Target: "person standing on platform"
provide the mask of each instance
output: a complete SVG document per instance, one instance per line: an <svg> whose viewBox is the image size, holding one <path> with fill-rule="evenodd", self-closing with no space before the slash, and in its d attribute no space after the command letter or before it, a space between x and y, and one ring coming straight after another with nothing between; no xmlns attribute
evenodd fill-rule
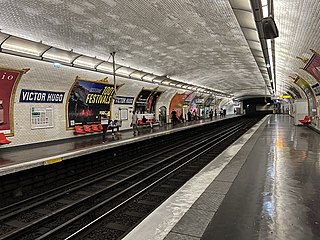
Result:
<svg viewBox="0 0 320 240"><path fill-rule="evenodd" d="M135 111L133 111L132 120L131 124L133 128L133 135L136 135L136 130L138 133L139 135L139 131L137 126L138 122L138 118L136 114L135 115Z"/></svg>
<svg viewBox="0 0 320 240"><path fill-rule="evenodd" d="M177 118L175 109L173 109L171 113L172 117L172 119L173 127L177 122Z"/></svg>
<svg viewBox="0 0 320 240"><path fill-rule="evenodd" d="M188 118L188 122L191 122L192 118L192 113L191 115L190 109L187 114Z"/></svg>
<svg viewBox="0 0 320 240"><path fill-rule="evenodd" d="M211 109L209 113L209 117L212 122L213 119L213 110Z"/></svg>
<svg viewBox="0 0 320 240"><path fill-rule="evenodd" d="M217 109L215 109L214 112L215 120L217 117Z"/></svg>
<svg viewBox="0 0 320 240"><path fill-rule="evenodd" d="M223 108L221 108L220 111L220 112L219 114L221 119L223 116Z"/></svg>
<svg viewBox="0 0 320 240"><path fill-rule="evenodd" d="M162 121L163 117L162 119L162 114L160 110L159 113L159 124L160 128L162 125Z"/></svg>
<svg viewBox="0 0 320 240"><path fill-rule="evenodd" d="M179 117L182 124L184 121L183 112L181 112L180 117Z"/></svg>
<svg viewBox="0 0 320 240"><path fill-rule="evenodd" d="M193 119L194 121L198 120L198 117L197 112L194 108L193 115Z"/></svg>
<svg viewBox="0 0 320 240"><path fill-rule="evenodd" d="M102 113L104 114L101 114L101 124L103 129L102 138L102 142L104 143L106 142L106 138L107 130L109 122L109 118L106 113Z"/></svg>

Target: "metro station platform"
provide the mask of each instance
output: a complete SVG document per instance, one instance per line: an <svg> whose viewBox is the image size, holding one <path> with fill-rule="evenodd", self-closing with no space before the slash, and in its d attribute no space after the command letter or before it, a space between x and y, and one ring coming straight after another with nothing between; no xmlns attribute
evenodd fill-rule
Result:
<svg viewBox="0 0 320 240"><path fill-rule="evenodd" d="M182 187L123 239L126 240L161 240L217 240L288 239L300 240L305 239L320 239L320 138L319 134L304 126L294 126L292 117L286 115L268 115L216 158Z"/></svg>
<svg viewBox="0 0 320 240"><path fill-rule="evenodd" d="M208 124L215 121L223 121L224 119L237 117L241 115L227 115L226 117L213 119L212 121L208 120L204 120L181 123L174 126L171 124L164 124L163 126L145 127L139 127L140 133L134 137L132 129L121 131L119 135L112 136L111 132L108 131L106 138L107 139L106 143L102 143L102 135L101 133L79 136L73 138L40 143L30 144L22 146L15 146L4 148L0 148L0 176L36 167L50 164L71 159L88 154L135 142L156 137L162 135L177 131L179 131L196 126L200 124Z"/></svg>

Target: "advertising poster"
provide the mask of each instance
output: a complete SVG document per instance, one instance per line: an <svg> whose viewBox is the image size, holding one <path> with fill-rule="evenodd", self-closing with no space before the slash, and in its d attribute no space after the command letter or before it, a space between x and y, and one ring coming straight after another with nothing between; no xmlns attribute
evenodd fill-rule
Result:
<svg viewBox="0 0 320 240"><path fill-rule="evenodd" d="M320 55L316 53L315 52L307 64L304 69L305 70L309 73L319 82L320 82Z"/></svg>
<svg viewBox="0 0 320 240"><path fill-rule="evenodd" d="M185 99L184 104L189 105L193 99L196 95L196 93L194 92L186 92L187 97Z"/></svg>
<svg viewBox="0 0 320 240"><path fill-rule="evenodd" d="M204 99L203 98L199 96L195 96L191 102L190 105L193 106L197 106L205 104L204 103Z"/></svg>
<svg viewBox="0 0 320 240"><path fill-rule="evenodd" d="M92 81L76 79L69 94L67 109L68 117L68 127L72 127L76 125L82 125L87 124L100 123L100 112L106 112L111 115L110 111L110 107L111 101L115 91L114 86L106 82Z"/></svg>
<svg viewBox="0 0 320 240"><path fill-rule="evenodd" d="M25 73L29 70L17 70L2 68L0 68L0 124L0 132L11 135L13 134L13 105L14 97L17 85L23 73Z"/></svg>
<svg viewBox="0 0 320 240"><path fill-rule="evenodd" d="M177 114L177 117L181 116L181 113L183 113L183 108L184 106L188 107L188 106L184 104L186 99L188 95L184 93L185 94L179 94L177 93L172 99L170 104L170 108L169 110L171 115L171 113L174 108Z"/></svg>
<svg viewBox="0 0 320 240"><path fill-rule="evenodd" d="M317 107L316 102L315 95L314 95L312 90L308 82L303 79L299 77L297 77L295 81L296 84L305 92L308 99L309 105L309 114L312 115L312 116L317 114L316 105Z"/></svg>
<svg viewBox="0 0 320 240"><path fill-rule="evenodd" d="M153 90L147 90L143 89L139 94L136 100L135 105L135 111L137 111L139 113L155 113L156 104L158 99L162 92L160 92Z"/></svg>
<svg viewBox="0 0 320 240"><path fill-rule="evenodd" d="M210 107L211 103L212 104L214 97L211 95L209 95L206 99L204 103L204 106L209 107Z"/></svg>

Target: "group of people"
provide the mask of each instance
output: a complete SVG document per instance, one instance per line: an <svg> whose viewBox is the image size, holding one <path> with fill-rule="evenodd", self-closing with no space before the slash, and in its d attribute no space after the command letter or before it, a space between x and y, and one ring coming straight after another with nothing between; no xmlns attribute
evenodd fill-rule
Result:
<svg viewBox="0 0 320 240"><path fill-rule="evenodd" d="M213 112L212 108L209 112L209 117L211 121L213 118L213 114L216 119L218 116L217 109L213 110L215 111ZM219 112L220 119L221 118L226 116L226 109L221 108Z"/></svg>
<svg viewBox="0 0 320 240"><path fill-rule="evenodd" d="M178 123L184 122L185 121L182 111L179 117L176 110L174 108L171 113L172 124L175 125ZM225 117L226 115L226 109L221 108L218 114L217 109L213 110L212 109L208 112L210 120L213 120L213 117L217 118L219 113L220 118ZM135 136L137 132L139 135L138 123L138 117L134 110L133 112L131 125L133 129L133 133ZM198 115L196 110L192 110L194 111L192 112L189 110L187 114L187 121L189 122L193 120L199 120L200 118L200 116ZM142 118L142 122L145 123L148 121L144 115ZM150 123L150 124L152 128L152 123Z"/></svg>
<svg viewBox="0 0 320 240"><path fill-rule="evenodd" d="M218 113L217 109L214 110L210 109L210 111L206 111L207 115L209 115L209 119L212 120L214 116L214 118L217 118L219 114L220 118L224 117L228 114L227 113L226 109L221 108L219 112L220 113ZM200 116L198 115L196 110L192 110L194 111L192 112L189 110L187 114L188 119L188 123L189 122L193 120L200 120ZM172 116L173 118L173 115Z"/></svg>

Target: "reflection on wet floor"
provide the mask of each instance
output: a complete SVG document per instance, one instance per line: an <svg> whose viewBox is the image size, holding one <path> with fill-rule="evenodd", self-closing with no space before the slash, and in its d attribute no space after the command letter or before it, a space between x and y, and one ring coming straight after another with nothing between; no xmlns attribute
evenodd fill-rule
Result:
<svg viewBox="0 0 320 240"><path fill-rule="evenodd" d="M283 240L291 239L298 240L320 239L320 135L308 128L303 126L297 127L293 125L293 119L286 115L273 115L262 134L235 181L218 211L206 230L202 240L217 239L268 239L272 240L276 239Z"/></svg>

